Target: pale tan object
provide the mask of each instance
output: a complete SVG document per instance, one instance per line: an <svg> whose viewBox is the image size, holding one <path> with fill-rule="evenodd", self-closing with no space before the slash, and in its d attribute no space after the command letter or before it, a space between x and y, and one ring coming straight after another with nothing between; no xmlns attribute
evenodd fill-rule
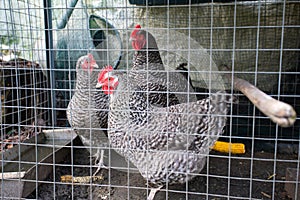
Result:
<svg viewBox="0 0 300 200"><path fill-rule="evenodd" d="M293 125L296 120L297 115L295 111L292 106L288 104L275 99L260 90L256 87L245 80L238 78L234 77L234 82L233 80L234 88L235 89L241 91L259 110L267 116L275 123L282 127L289 127ZM231 79L231 75L226 74L228 78Z"/></svg>
<svg viewBox="0 0 300 200"><path fill-rule="evenodd" d="M87 176L75 177L71 175L63 175L65 176L61 176L61 182L74 183L88 183L92 181L93 182L97 181L101 181L105 179L104 178L103 176Z"/></svg>

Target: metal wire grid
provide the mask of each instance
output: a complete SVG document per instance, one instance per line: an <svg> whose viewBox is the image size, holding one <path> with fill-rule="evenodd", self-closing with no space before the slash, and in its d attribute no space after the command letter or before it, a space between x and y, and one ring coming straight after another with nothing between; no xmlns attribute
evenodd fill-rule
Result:
<svg viewBox="0 0 300 200"><path fill-rule="evenodd" d="M253 83L257 83L260 74L270 75L275 74L279 76L277 86L269 91L272 96L288 102L299 112L299 92L296 88L299 84L299 59L290 58L290 62L297 68L286 70L283 65L286 52L294 52L299 56L299 46L292 49L286 47L285 30L296 29L299 33L299 23L294 22L286 26L286 20L298 15L289 10L288 2L276 2L277 7L274 27L257 23L262 15L252 14L257 25L237 25L241 19L247 23L247 16L237 15L239 3L228 3L221 6L230 6L234 8L228 17L232 22L230 27L215 26L216 22L224 18L221 12L212 11L212 4L198 6L207 8L209 14L205 17L194 17L191 10L199 5L177 6L188 9L187 19L174 15L180 27L173 23L171 10L176 6L134 6L124 2L114 1L105 3L96 1L90 2L86 1L90 12L98 14L115 23L120 32L124 34L125 46L123 59L120 67L130 66L131 54L132 50L125 38L129 36L133 23L146 23L146 28L156 21L165 20L168 24L156 30L164 29L169 30L174 29L185 32L191 38L196 32L204 29L209 34L203 35L206 46L201 42L219 65L217 57L234 59L239 52L246 54L253 51L256 58L250 61L242 58L242 65L250 62L256 68L248 73L253 74ZM299 122L292 128L284 129L276 126L254 108L246 99L239 95L240 103L233 108L228 119L228 125L222 139L230 141L243 141L247 147L247 153L243 155L224 154L213 152L208 156L207 165L197 177L188 183L177 186L168 186L155 196L159 199L173 198L178 199L259 199L263 198L276 199L286 199L283 186L288 182L285 178L286 168L296 168L296 175L299 176ZM65 183L60 180L61 176L68 174L79 176L91 175L95 170L91 157L84 147L78 145L75 141L71 142L71 148L65 148L71 153L58 163L57 154L52 155L52 162L40 162L40 149L45 147L49 152L55 152L58 145L41 143L35 140L32 145L20 142L21 146L35 146L32 160L28 161L21 155L21 151L17 151L17 158L14 162L2 156L2 173L5 172L5 163L15 163L20 173L25 164L29 164L41 167L49 166L53 172L45 179L41 180L42 175L36 170L34 178L17 178L21 182L36 188L27 198L52 199L68 198L75 199L145 199L148 189L143 178L137 173L129 173L126 168L122 171L114 169L103 170L104 182L91 182L77 184L71 183ZM17 90L18 97L13 96L11 100L6 100L4 107L12 109L11 113L17 112L18 120L6 118L5 125L24 127L31 127L32 119L37 119L37 113L43 113L49 123L46 128L51 129L62 128L64 124L57 124L53 115L57 115L57 111L64 113L66 104L71 96L61 100L67 102L60 106L55 93L51 93L55 100L53 106L40 97L33 100L33 104L22 105L22 99L30 99L39 94L44 97L49 87L51 91L65 92L72 94L73 90L69 88L62 89L57 87L57 83L47 84L39 69L18 69L4 68L9 71L1 77L8 79L13 86L3 85L4 95L11 89ZM17 25L13 35L20 39L24 45L23 53L30 55L31 49L26 45L36 40L35 30L44 31L37 21L22 23L7 21L0 22ZM43 12L43 7L37 6L37 2L28 1L23 3L27 9L22 8L21 3L17 5L6 4L3 10L12 13L22 13L23 18L43 18L43 14L34 16L31 11ZM275 67L274 71L259 70L259 59L268 56L268 51L277 53L279 66ZM273 33L281 45L267 49L263 47L257 48L258 44L273 40L263 36L269 30L279 29ZM243 38L238 38L237 31L254 28L254 36L244 35L251 46L246 48L237 48L239 40L243 42ZM74 60L68 59L66 69L58 70L66 73L61 81L71 86L71 81L67 75L73 70L70 65ZM17 199L18 196L5 196L4 187L7 181L12 181L14 178L5 178L2 174L1 187L2 198ZM156 9L166 9L164 17L154 15L150 12ZM228 46L220 48L213 45L221 43L224 38L232 41ZM221 32L229 28L233 33L233 37L223 38ZM67 1L53 7L62 11L66 9ZM294 152L285 152L282 143L292 146ZM142 10L147 13L144 18L137 17ZM297 188L299 179L291 181ZM191 26L193 20L199 26L195 28ZM197 73L196 69L190 69L189 74ZM297 39L297 35L290 34L291 39ZM296 199L299 192L296 188L294 195ZM118 15L114 16L112 10L117 10ZM229 62L233 68L238 64ZM66 31L77 31L69 27ZM172 48L162 49L172 52ZM241 68L241 73L245 74L244 70L248 70ZM45 71L50 72L54 70L49 68ZM208 21L206 27L202 21ZM107 155L111 161L115 158ZM23 120L22 112L26 113ZM27 119L33 114L34 118ZM70 52L75 49L66 49ZM253 6L253 11L258 8ZM261 7L261 12L266 7ZM42 48L38 51L45 52ZM5 134L4 128L1 135ZM23 78L29 76L29 80Z"/></svg>
<svg viewBox="0 0 300 200"><path fill-rule="evenodd" d="M0 21L1 27L0 31L1 45L1 73L2 115L2 130L9 130L16 128L21 125L30 125L39 118L48 118L48 112L43 108L47 107L47 93L44 89L47 85L47 81L43 75L41 69L35 64L31 62L32 58L32 52L31 50L32 44L37 38L37 33L40 27L39 22L42 17L37 2L33 1L25 3L21 2L1 1L1 16ZM5 128L10 127L9 129Z"/></svg>
<svg viewBox="0 0 300 200"><path fill-rule="evenodd" d="M17 128L21 125L30 125L39 118L44 119L48 118L48 111L44 109L48 106L48 92L43 89L47 86L47 80L43 76L41 70L34 69L20 68L9 66L3 67L2 65L1 70L3 74L1 77L4 83L1 90L3 95L2 104L3 113L2 111L2 128L8 127L10 128Z"/></svg>

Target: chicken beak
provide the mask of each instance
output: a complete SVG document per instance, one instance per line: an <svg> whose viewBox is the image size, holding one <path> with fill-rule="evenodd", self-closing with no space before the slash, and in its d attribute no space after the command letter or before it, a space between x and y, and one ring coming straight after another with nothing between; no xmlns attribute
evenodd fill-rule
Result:
<svg viewBox="0 0 300 200"><path fill-rule="evenodd" d="M97 90L98 89L102 88L103 84L98 82L96 85Z"/></svg>
<svg viewBox="0 0 300 200"><path fill-rule="evenodd" d="M96 62L94 65L93 63L93 67L99 69L100 68L97 64Z"/></svg>
<svg viewBox="0 0 300 200"><path fill-rule="evenodd" d="M132 37L130 37L129 40L129 42L132 42L136 40L136 38Z"/></svg>

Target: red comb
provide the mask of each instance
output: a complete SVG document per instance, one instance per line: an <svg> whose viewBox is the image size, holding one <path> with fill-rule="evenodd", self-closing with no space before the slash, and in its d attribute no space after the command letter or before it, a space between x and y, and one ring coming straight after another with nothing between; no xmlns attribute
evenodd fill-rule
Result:
<svg viewBox="0 0 300 200"><path fill-rule="evenodd" d="M97 64L96 63L96 62L93 56L93 54L89 53L88 52L88 57L90 60L91 65Z"/></svg>
<svg viewBox="0 0 300 200"><path fill-rule="evenodd" d="M134 27L136 28L132 31L131 36L132 37L134 37L136 34L141 28L142 27L138 24Z"/></svg>
<svg viewBox="0 0 300 200"><path fill-rule="evenodd" d="M105 74L110 71L113 71L113 67L110 65L107 66L99 73L98 80L99 83L103 83L105 81L103 79Z"/></svg>
<svg viewBox="0 0 300 200"><path fill-rule="evenodd" d="M87 54L90 59L94 59L93 55L90 53Z"/></svg>
<svg viewBox="0 0 300 200"><path fill-rule="evenodd" d="M95 65L97 65L97 64L92 54L90 53L88 53L85 57L84 55L84 59L82 63L82 69L86 71L89 70L91 73L93 70Z"/></svg>

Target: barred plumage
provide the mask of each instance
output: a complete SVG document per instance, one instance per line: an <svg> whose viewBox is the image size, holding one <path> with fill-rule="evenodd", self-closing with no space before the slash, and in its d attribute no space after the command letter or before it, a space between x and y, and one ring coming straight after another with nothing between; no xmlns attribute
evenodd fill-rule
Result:
<svg viewBox="0 0 300 200"><path fill-rule="evenodd" d="M129 75L118 75L119 83L117 91L111 95L108 129L109 140L112 147L136 166L145 179L157 186L175 183L182 183L193 177L186 175L190 173L197 173L201 171L205 163L205 157L218 137L223 132L223 128L226 124L226 116L230 102L230 96L225 93L221 92L212 95L208 98L199 101L193 102L182 103L165 107L159 107L150 103L148 96L149 91L143 91L140 86L144 85L138 80L131 80Z"/></svg>
<svg viewBox="0 0 300 200"><path fill-rule="evenodd" d="M199 173L205 164L206 159L211 147L223 131L223 128L226 124L226 115L228 111L228 106L231 102L231 96L223 92L218 92L205 99L197 101L187 80L183 75L177 72L172 72L160 71L165 68L159 63L149 63L141 58L138 63L142 63L141 65L135 64L128 74L123 74L111 72L107 73L104 79L100 80L99 86L109 84L107 80L115 82L118 79L118 85L116 91L111 95L110 104L110 111L108 121L108 135L111 146L119 153L125 157L134 164L145 179L153 185L159 188L164 185L169 184L186 182L194 176L190 173ZM150 199L154 197L155 192L151 192ZM160 60L151 58L147 60ZM155 49L151 49L153 53Z"/></svg>
<svg viewBox="0 0 300 200"><path fill-rule="evenodd" d="M137 25L133 31L132 31L130 39L132 40L132 45L133 47L136 51L134 55L133 62L133 68L136 66L140 66L150 64L158 64L156 69L159 70L165 70L163 64L158 48L156 41L153 35L150 33L142 29L140 25ZM149 67L147 68L150 69L154 70L153 68Z"/></svg>
<svg viewBox="0 0 300 200"><path fill-rule="evenodd" d="M67 112L67 117L70 124L75 130L80 137L84 145L90 150L90 146L92 149L91 154L96 156L96 164L98 161L101 166L103 161L100 150L94 149L96 147L107 142L107 138L106 134L102 129L107 128L107 124L109 97L103 94L99 94L94 87L97 82L97 72L95 72L94 67L99 68L91 53L87 55L80 57L77 62L76 69L76 85L74 94L68 105Z"/></svg>

